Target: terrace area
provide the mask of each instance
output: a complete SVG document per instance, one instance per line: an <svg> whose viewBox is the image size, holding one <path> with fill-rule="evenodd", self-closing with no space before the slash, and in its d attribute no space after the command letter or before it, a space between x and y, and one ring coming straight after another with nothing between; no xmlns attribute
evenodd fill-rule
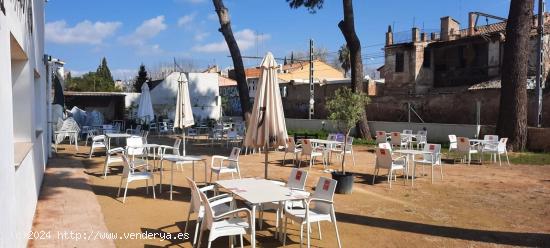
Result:
<svg viewBox="0 0 550 248"><path fill-rule="evenodd" d="M543 247L550 245L550 221L547 217L549 213L550 185L550 169L547 165L519 164L527 161L524 154L509 153L512 165L502 165L486 162L482 164L443 164L443 180L437 172L433 185L430 180L430 167L426 167L424 172L419 168L414 186L399 175L390 188L385 176L380 176L372 183L375 161L374 145L354 145L355 167L349 159L348 170L356 174L353 194L335 194L334 201L336 216L342 247L360 247L364 246L383 247L389 246L410 247L473 247L516 246ZM156 199L145 192L145 184L140 182L131 183L125 203L116 195L123 169L122 165L113 166L104 180L103 175L104 156L99 152L92 159L88 158L89 147L81 147L77 152L72 145L60 145L58 154L49 162L35 220L33 231L44 231L63 228L61 223L54 226L40 224L46 219L63 219L63 223L74 223L87 218L95 223L87 223L94 231L115 233L120 236L126 233L153 233L159 235L153 239L127 238L118 238L114 240L100 240L102 245L115 245L119 247L192 247L191 240L173 238L184 231L191 196L189 185L184 179L192 174L190 165L185 165L174 173L174 196L172 201L168 192L169 168L165 161L164 188L162 193L158 193L159 171L153 173L157 184ZM257 226L257 242L260 247L280 247L283 243L275 238L275 212L266 212L262 229ZM270 152L269 168L270 179L286 181L293 165L291 160L283 161L284 152ZM263 177L263 154L240 155L239 164L243 178ZM202 139L187 143L187 154L202 155L209 161L213 154L229 154L231 149L221 145L212 147ZM322 241L314 224L312 228L311 245L315 247L335 247L337 243L332 224L324 221L321 225ZM310 169L306 184L306 191L313 192L316 183L320 177L331 177L319 162ZM80 204L80 208L70 215L42 207L59 198L65 198L65 204ZM298 225L289 223L287 246L298 247L300 238ZM149 137L149 143L171 145L176 137L172 135ZM202 173L203 168L201 164L197 168L196 179L200 186L205 179ZM228 239L224 237L214 241L213 247L226 247ZM188 233L193 238L195 219L192 214ZM89 214L94 203L100 206L93 215ZM43 247L39 240L35 240L30 246ZM245 246L250 246L250 236L245 234ZM340 166L334 161L329 167L336 170ZM541 157L537 161L548 164L548 158ZM65 241L59 245L82 244ZM80 173L81 177L72 177L71 173ZM230 179L230 175L222 175L220 179ZM240 198L237 205L246 206ZM76 193L79 199L69 198ZM160 239L169 234L171 239ZM52 178L58 181L49 185ZM75 225L71 224L71 230L75 230Z"/></svg>

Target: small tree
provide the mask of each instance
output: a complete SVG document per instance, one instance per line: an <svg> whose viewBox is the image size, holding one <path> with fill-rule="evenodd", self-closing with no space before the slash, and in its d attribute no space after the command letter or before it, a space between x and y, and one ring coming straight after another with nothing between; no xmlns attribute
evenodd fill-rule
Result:
<svg viewBox="0 0 550 248"><path fill-rule="evenodd" d="M134 84L134 88L135 92L141 92L141 88L144 83L148 80L148 74L143 64L141 64L138 73L138 75L135 80Z"/></svg>
<svg viewBox="0 0 550 248"><path fill-rule="evenodd" d="M337 90L334 97L328 100L326 107L329 113L329 119L332 120L337 121L340 127L344 129L346 134L345 137L343 149L342 168L342 173L346 173L344 164L348 138L351 130L362 117L365 110L365 106L369 100L365 93L356 93L346 86Z"/></svg>

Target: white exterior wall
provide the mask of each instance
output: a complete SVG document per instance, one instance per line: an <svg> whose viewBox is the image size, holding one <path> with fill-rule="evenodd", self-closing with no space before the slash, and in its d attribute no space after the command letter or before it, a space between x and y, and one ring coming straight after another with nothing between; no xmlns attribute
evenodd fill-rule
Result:
<svg viewBox="0 0 550 248"><path fill-rule="evenodd" d="M218 75L217 73L186 73L188 74L183 74L189 82L189 91L191 98L191 102L194 116L201 119L208 118L219 119L221 115L221 106L219 98ZM154 110L156 115L166 115L170 118L173 119L175 115L176 97L177 97L178 83L180 76L180 72L174 72L169 75L158 85L150 91ZM139 104L139 98L134 98L136 99L128 103Z"/></svg>
<svg viewBox="0 0 550 248"><path fill-rule="evenodd" d="M21 2L25 3L28 1L4 1L6 14L0 12L0 111L3 119L0 125L0 187L0 247L26 247L28 241L25 237L31 230L34 214L47 159L48 150L46 130L47 122L46 67L43 62L44 48L44 0L33 0L28 2L29 6L22 7ZM24 155L20 165L15 167L15 153L20 153ZM30 150L20 149L20 145L15 146L17 141L28 146ZM33 23L31 33L29 27L29 21ZM32 8L32 19L28 12Z"/></svg>

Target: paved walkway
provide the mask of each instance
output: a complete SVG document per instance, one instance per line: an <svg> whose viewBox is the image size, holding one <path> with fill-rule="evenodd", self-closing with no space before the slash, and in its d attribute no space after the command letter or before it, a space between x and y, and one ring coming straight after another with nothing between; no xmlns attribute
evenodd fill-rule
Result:
<svg viewBox="0 0 550 248"><path fill-rule="evenodd" d="M76 159L57 157L49 160L37 206L33 226L33 231L37 239L29 240L29 247L115 247L113 240L105 239L103 235L108 234L108 230L105 224L103 214L100 206L92 189L88 183L88 176L84 172L84 167L82 163Z"/></svg>

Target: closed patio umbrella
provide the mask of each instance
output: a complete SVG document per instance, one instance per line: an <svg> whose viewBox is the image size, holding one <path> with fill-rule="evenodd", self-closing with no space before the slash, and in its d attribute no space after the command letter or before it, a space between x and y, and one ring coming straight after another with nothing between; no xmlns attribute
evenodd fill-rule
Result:
<svg viewBox="0 0 550 248"><path fill-rule="evenodd" d="M268 178L268 147L284 146L288 137L287 133L283 108L279 87L277 71L278 66L271 52L268 52L261 63L261 74L253 105L252 113L245 138L245 146L252 147L265 147L265 178Z"/></svg>
<svg viewBox="0 0 550 248"><path fill-rule="evenodd" d="M154 114L150 93L149 88L147 83L144 83L142 87L141 88L142 92L140 96L139 107L138 105L137 116L138 118L144 120L146 124L150 122L154 118Z"/></svg>
<svg viewBox="0 0 550 248"><path fill-rule="evenodd" d="M183 141L183 155L186 156L186 151L185 144L186 146L185 137L185 128L194 125L194 119L192 111L192 107L190 101L190 96L188 86L188 81L184 73L180 73L178 80L178 89L176 103L176 110L174 124L174 128L178 128L182 129Z"/></svg>

